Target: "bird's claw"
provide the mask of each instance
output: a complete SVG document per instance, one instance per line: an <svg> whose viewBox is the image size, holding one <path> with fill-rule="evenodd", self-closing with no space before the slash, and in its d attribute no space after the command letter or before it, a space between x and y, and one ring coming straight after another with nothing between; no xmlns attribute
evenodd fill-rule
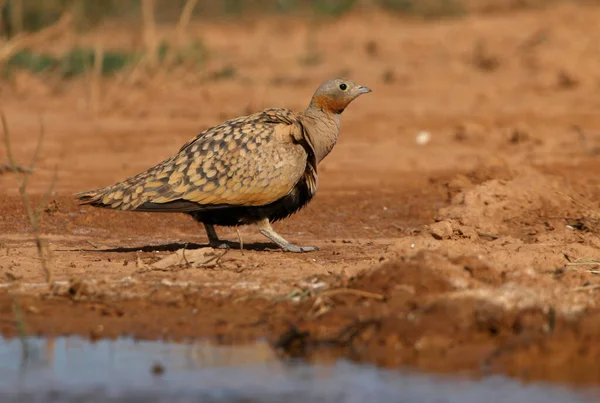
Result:
<svg viewBox="0 0 600 403"><path fill-rule="evenodd" d="M213 248L214 249L230 249L230 247L228 243L219 240L217 241L213 241L209 242L209 246Z"/></svg>
<svg viewBox="0 0 600 403"><path fill-rule="evenodd" d="M283 252L302 253L307 252L318 251L319 249L318 247L314 246L300 246L292 244L289 244L282 247Z"/></svg>

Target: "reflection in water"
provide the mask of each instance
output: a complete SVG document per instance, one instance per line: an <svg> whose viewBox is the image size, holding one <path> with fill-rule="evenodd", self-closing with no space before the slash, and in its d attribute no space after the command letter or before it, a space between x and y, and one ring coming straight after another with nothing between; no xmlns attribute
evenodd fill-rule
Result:
<svg viewBox="0 0 600 403"><path fill-rule="evenodd" d="M30 355L24 361L20 341L0 339L0 402L21 402L25 401L48 402L217 402L302 402L306 401L337 402L389 401L406 403L421 402L508 402L519 401L553 403L594 401L566 389L541 385L529 387L498 376L479 382L381 370L367 365L358 365L342 360L330 365L311 365L299 362L279 360L267 344L260 342L248 346L218 347L206 342L183 344L155 342L136 342L130 339L104 340L93 343L78 338L30 339ZM160 375L153 374L152 369L158 362L165 371Z"/></svg>

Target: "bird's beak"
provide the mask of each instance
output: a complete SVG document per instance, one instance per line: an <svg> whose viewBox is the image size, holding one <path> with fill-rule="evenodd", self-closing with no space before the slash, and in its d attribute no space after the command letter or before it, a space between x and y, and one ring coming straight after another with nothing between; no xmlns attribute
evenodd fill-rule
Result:
<svg viewBox="0 0 600 403"><path fill-rule="evenodd" d="M359 94L363 94L372 92L373 91L369 88L364 86L359 86L358 88L358 92Z"/></svg>

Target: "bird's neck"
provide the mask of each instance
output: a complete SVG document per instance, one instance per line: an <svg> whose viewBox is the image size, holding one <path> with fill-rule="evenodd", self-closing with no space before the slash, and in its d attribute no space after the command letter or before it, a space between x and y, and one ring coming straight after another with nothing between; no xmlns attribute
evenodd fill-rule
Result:
<svg viewBox="0 0 600 403"><path fill-rule="evenodd" d="M311 104L304 112L302 121L310 141L314 148L315 155L317 164L325 158L330 152L336 143L339 135L340 123L340 113L333 113Z"/></svg>

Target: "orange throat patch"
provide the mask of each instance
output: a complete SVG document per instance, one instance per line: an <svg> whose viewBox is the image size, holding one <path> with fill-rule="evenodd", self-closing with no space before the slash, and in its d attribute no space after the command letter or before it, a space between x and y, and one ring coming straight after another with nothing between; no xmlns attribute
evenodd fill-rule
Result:
<svg viewBox="0 0 600 403"><path fill-rule="evenodd" d="M312 103L314 106L324 111L336 114L342 113L349 103L347 99L333 99L324 95L318 95L313 98Z"/></svg>

